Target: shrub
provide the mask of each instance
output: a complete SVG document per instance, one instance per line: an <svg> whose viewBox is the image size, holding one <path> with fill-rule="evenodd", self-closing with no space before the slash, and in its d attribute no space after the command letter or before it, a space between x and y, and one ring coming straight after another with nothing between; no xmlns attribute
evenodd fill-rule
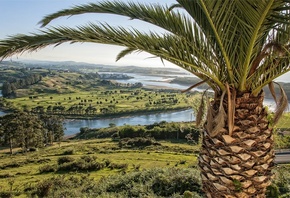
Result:
<svg viewBox="0 0 290 198"><path fill-rule="evenodd" d="M44 197L48 196L51 189L54 184L53 181L49 180L44 180L44 181L39 184L38 183L37 189L35 194L39 196L40 197Z"/></svg>
<svg viewBox="0 0 290 198"><path fill-rule="evenodd" d="M18 162L14 161L16 162L12 162L8 164L6 164L2 166L1 165L1 169L10 168L17 168L22 166L23 164L23 162Z"/></svg>
<svg viewBox="0 0 290 198"><path fill-rule="evenodd" d="M103 178L98 182L93 179L90 179L88 175L73 173L78 175L70 176L65 175L49 178L44 180L27 190L27 194L31 193L31 197L110 197L170 197L175 198L188 197L201 198L199 174L196 170L192 169L156 168L158 169L152 169L127 173L128 174L119 174ZM158 182L160 182L158 187Z"/></svg>
<svg viewBox="0 0 290 198"><path fill-rule="evenodd" d="M94 181L86 176L79 177L75 176L71 176L67 177L63 176L57 176L59 177L54 177L47 179L44 180L38 183L31 191L31 197L35 197L36 194L39 197L84 197L84 194L89 195L90 195L90 191L94 188Z"/></svg>
<svg viewBox="0 0 290 198"><path fill-rule="evenodd" d="M180 160L179 164L185 164L186 162L186 160Z"/></svg>
<svg viewBox="0 0 290 198"><path fill-rule="evenodd" d="M65 157L59 157L57 161L58 165L60 165L66 163L73 162L75 159L71 157L67 156L63 156Z"/></svg>
<svg viewBox="0 0 290 198"><path fill-rule="evenodd" d="M98 157L94 156L85 155L81 157L81 160L85 160L84 161L89 163L91 162L94 162L97 158Z"/></svg>
<svg viewBox="0 0 290 198"><path fill-rule="evenodd" d="M40 166L39 171L40 173L44 173L55 172L56 171L56 167L53 165L45 165L41 167Z"/></svg>
<svg viewBox="0 0 290 198"><path fill-rule="evenodd" d="M181 195L186 191L190 191L194 192L201 193L201 187L200 182L196 175L192 175L190 171L186 170L176 169L169 169L169 171L165 173L167 174L158 175L153 182L152 187L154 193L160 196L162 196L169 197L175 193L177 193Z"/></svg>
<svg viewBox="0 0 290 198"><path fill-rule="evenodd" d="M279 198L279 189L277 185L273 184L271 184L271 185L267 187L266 196L266 197L271 198Z"/></svg>
<svg viewBox="0 0 290 198"><path fill-rule="evenodd" d="M63 155L73 155L74 154L74 150L72 149L67 149L69 150L65 150L63 153Z"/></svg>
<svg viewBox="0 0 290 198"><path fill-rule="evenodd" d="M129 138L121 139L119 142L119 146L122 147L127 147L131 148L136 147L144 147L154 145L162 145L154 140L154 139L146 137L137 137L135 138Z"/></svg>
<svg viewBox="0 0 290 198"><path fill-rule="evenodd" d="M11 192L0 192L0 198L10 198L14 197L13 193Z"/></svg>
<svg viewBox="0 0 290 198"><path fill-rule="evenodd" d="M28 151L33 152L38 151L38 148L33 147L28 149L30 150Z"/></svg>
<svg viewBox="0 0 290 198"><path fill-rule="evenodd" d="M81 159L71 162L64 163L62 164L58 167L58 171L96 171L101 169L105 167L104 164L105 163L102 163L94 161L87 161L83 159Z"/></svg>
<svg viewBox="0 0 290 198"><path fill-rule="evenodd" d="M108 167L108 168L113 169L127 169L128 168L128 164L126 163L122 163L118 164L114 163L110 163Z"/></svg>

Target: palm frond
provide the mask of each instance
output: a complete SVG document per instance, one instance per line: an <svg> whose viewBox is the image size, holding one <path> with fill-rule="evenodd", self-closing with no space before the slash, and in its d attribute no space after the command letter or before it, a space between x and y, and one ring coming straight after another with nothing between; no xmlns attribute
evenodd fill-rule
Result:
<svg viewBox="0 0 290 198"><path fill-rule="evenodd" d="M285 91L279 83L274 83L277 84L279 86L280 92L280 96L279 100L274 101L276 102L276 107L274 116L273 121L274 126L276 123L277 125L277 123L283 114L283 112L288 108L288 104L287 93L286 95Z"/></svg>
<svg viewBox="0 0 290 198"><path fill-rule="evenodd" d="M65 42L89 42L118 45L126 47L131 50L124 51L119 57L119 58L127 53L137 50L144 51L173 63L189 71L204 80L206 79L210 79L222 88L223 85L215 75L216 65L209 61L212 56L206 49L202 49L201 46L208 47L201 43L204 41L196 39L195 43L184 42L183 38L170 34L160 35L152 32L148 33L142 33L136 29L128 30L122 27L114 28L106 24L97 25L92 23L87 26L80 26L77 28L70 28L66 27L52 28L40 32L40 34L26 35L19 35L3 41L0 41L1 52L0 57L5 58L15 54L24 52L25 51L35 51L49 45L58 45Z"/></svg>
<svg viewBox="0 0 290 198"><path fill-rule="evenodd" d="M234 90L230 90L230 88L229 84L226 84L228 100L228 104L227 108L228 107L227 111L228 119L228 127L229 135L232 136L232 134L234 126L234 119L235 107L235 103L236 91Z"/></svg>
<svg viewBox="0 0 290 198"><path fill-rule="evenodd" d="M209 80L204 80L202 81L197 83L191 86L185 90L182 91L182 93L188 92L189 91L195 88L208 81Z"/></svg>
<svg viewBox="0 0 290 198"><path fill-rule="evenodd" d="M221 96L220 101L219 107L218 111L213 120L214 126L214 127L210 134L211 137L215 137L220 131L222 129L225 127L225 121L227 117L227 113L225 111L223 104L223 102L226 91L224 91Z"/></svg>
<svg viewBox="0 0 290 198"><path fill-rule="evenodd" d="M270 92L276 104L278 103L276 95L274 86L274 82L272 80L268 85Z"/></svg>
<svg viewBox="0 0 290 198"><path fill-rule="evenodd" d="M200 104L197 111L196 115L196 119L195 124L196 122L196 127L199 127L203 120L203 118L205 114L205 97L208 97L206 96L207 90L205 90L202 95L200 102Z"/></svg>
<svg viewBox="0 0 290 198"><path fill-rule="evenodd" d="M184 8L179 4L174 4L170 6L168 10L169 11L171 11L176 8Z"/></svg>
<svg viewBox="0 0 290 198"><path fill-rule="evenodd" d="M120 1L103 1L103 2L84 4L86 5L75 6L69 9L65 9L55 13L46 16L39 22L43 28L53 20L60 17L77 15L87 13L102 13L119 15L128 17L131 19L135 19L150 23L154 25L164 29L174 34L184 37L189 41L193 40L192 39L192 20L185 15L178 12L171 12L170 7L166 6L162 6L158 4L144 4L132 2L125 3Z"/></svg>
<svg viewBox="0 0 290 198"><path fill-rule="evenodd" d="M198 25L209 40L207 41L213 44L213 49L216 48L215 50L222 54L221 58L222 57L225 65L227 69L227 73L228 79L229 81L233 82L233 78L232 65L229 59L229 55L226 50L223 42L222 41L221 35L224 35L219 32L218 28L214 22L213 18L211 15L210 10L217 10L215 9L211 9L212 7L208 5L205 4L208 3L202 0L197 1L177 0L192 17ZM221 4L217 1L216 0L214 5L220 9L226 8L229 9L229 5L230 1L223 1L223 7L222 5L215 5L217 4Z"/></svg>
<svg viewBox="0 0 290 198"><path fill-rule="evenodd" d="M133 48L127 48L123 50L117 55L116 60L117 61L124 57L125 56L132 53L133 52L137 50Z"/></svg>
<svg viewBox="0 0 290 198"><path fill-rule="evenodd" d="M49 45L59 45L65 42L86 42L110 44L122 46L127 48L118 54L117 60L135 51L144 51L177 65L197 76L202 80L206 80L212 89L220 95L227 89L225 85L228 83L231 89L244 92L248 91L257 94L276 77L290 71L290 52L289 48L290 34L290 11L289 0L246 0L197 0L193 1L185 0L177 0L177 4L170 6L157 4L150 4L131 2L111 1L105 1L77 6L54 13L43 18L39 23L43 26L60 17L91 13L104 13L125 16L129 18L144 21L164 29L164 34L149 32L145 33L133 28L127 29L120 27L112 27L105 23L96 25L92 24L75 28L63 27L48 28L37 33L29 35L16 35L0 41L0 57L4 58L27 51L35 51Z"/></svg>

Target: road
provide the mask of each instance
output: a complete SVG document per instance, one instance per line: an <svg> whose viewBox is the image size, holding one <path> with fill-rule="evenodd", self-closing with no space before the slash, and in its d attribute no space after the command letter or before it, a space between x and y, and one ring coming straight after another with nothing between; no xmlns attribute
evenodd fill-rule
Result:
<svg viewBox="0 0 290 198"><path fill-rule="evenodd" d="M275 154L275 163L280 164L290 163L290 151L286 151L278 152L278 150Z"/></svg>

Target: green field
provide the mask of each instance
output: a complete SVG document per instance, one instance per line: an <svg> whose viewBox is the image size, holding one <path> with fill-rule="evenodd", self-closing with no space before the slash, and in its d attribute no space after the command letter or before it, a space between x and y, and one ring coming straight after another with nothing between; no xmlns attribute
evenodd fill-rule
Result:
<svg viewBox="0 0 290 198"><path fill-rule="evenodd" d="M64 174L69 175L76 175L80 176L89 174L89 178L97 181L103 178L111 175L120 174L121 172L128 173L138 170L139 171L147 170L155 168L183 168L196 167L198 146L185 143L173 143L161 141L159 146L149 146L142 149L119 148L118 143L109 139L94 139L96 140L78 141L69 141L61 143L60 146L56 144L34 152L29 152L26 154L16 154L12 156L9 155L7 149L1 148L0 153L1 160L0 163L1 170L0 177L0 185L1 191L9 192L12 191L21 197L25 197L28 195L23 192L33 187L42 181L55 176L59 176ZM83 156L90 157L99 163L107 163L114 164L118 168L110 168L110 165L99 170L83 171L67 171L41 172L42 167L50 166L57 167L59 158L63 158L68 157L77 160Z"/></svg>
<svg viewBox="0 0 290 198"><path fill-rule="evenodd" d="M143 113L155 111L160 111L182 109L191 107L193 102L197 96L193 93L181 93L176 90L166 90L137 88L129 87L133 85L120 84L101 80L76 73L58 73L43 78L40 82L25 89L18 89L15 93L16 97L8 98L5 100L10 104L6 106L10 109L28 110L37 113L41 113L45 112L51 114L60 114L68 117L87 116L94 117L108 115L118 115L132 113Z"/></svg>

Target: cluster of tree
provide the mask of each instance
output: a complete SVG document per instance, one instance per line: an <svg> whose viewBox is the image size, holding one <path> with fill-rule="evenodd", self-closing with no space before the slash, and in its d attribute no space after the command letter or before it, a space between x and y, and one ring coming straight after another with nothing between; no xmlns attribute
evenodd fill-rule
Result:
<svg viewBox="0 0 290 198"><path fill-rule="evenodd" d="M39 67L26 67L20 63L22 65L17 65L17 63L15 62L10 62L11 65L1 64L2 62L0 64L1 65L0 70L0 82L3 83L6 81L8 81L9 82L14 80L15 79L22 78L28 75L35 73L42 74L40 75L45 75L49 72Z"/></svg>
<svg viewBox="0 0 290 198"><path fill-rule="evenodd" d="M23 88L27 86L35 84L42 80L42 76L38 74L32 74L19 79L15 79L12 81L8 82L4 82L2 88L2 93L4 97L8 97L15 94L15 91L18 89Z"/></svg>
<svg viewBox="0 0 290 198"><path fill-rule="evenodd" d="M60 141L64 135L63 121L60 117L44 115L39 116L26 112L19 112L21 111L8 114L0 118L0 144L5 145L9 145L10 149L10 153L13 154L13 147L21 147L24 152L32 148L40 148L47 144L51 144L55 141Z"/></svg>
<svg viewBox="0 0 290 198"><path fill-rule="evenodd" d="M97 80L95 79L100 79L101 77L97 72L95 73L87 73L82 76L82 75L78 77L81 79L86 79L86 80L90 79Z"/></svg>
<svg viewBox="0 0 290 198"><path fill-rule="evenodd" d="M118 136L121 138L125 138L146 137L151 137L158 140L175 139L180 139L189 140L196 143L199 141L200 131L195 127L194 123L174 123L176 122L168 123L164 121L163 122L157 123L151 125L141 126L132 126L128 125L124 127L119 131Z"/></svg>
<svg viewBox="0 0 290 198"><path fill-rule="evenodd" d="M139 126L134 126L128 125L116 127L113 123L109 128L91 129L86 127L80 129L80 133L75 136L76 139L102 138L106 138L110 137L117 138L127 138L146 137L150 137L159 140L173 139L186 140L196 143L199 141L200 135L200 131L196 128L194 123L187 123L183 122L179 123L174 122L168 123L165 120L159 123L155 123L151 125Z"/></svg>

